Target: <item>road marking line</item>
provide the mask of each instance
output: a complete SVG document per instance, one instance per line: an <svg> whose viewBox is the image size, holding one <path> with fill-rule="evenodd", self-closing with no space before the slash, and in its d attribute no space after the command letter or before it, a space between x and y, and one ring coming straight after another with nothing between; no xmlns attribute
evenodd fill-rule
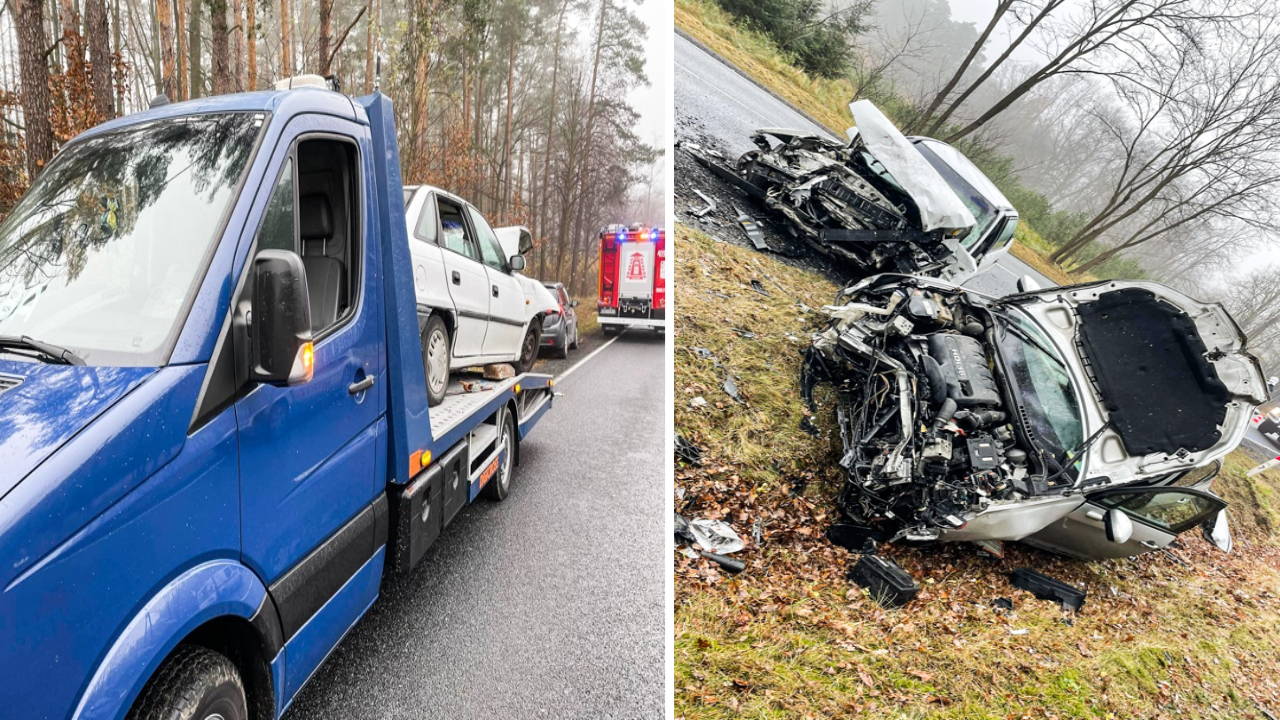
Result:
<svg viewBox="0 0 1280 720"><path fill-rule="evenodd" d="M561 382L577 369L615 342L627 331L624 327L623 331L585 357L580 360L563 373L556 378L557 383Z"/></svg>
<svg viewBox="0 0 1280 720"><path fill-rule="evenodd" d="M769 122L769 118L760 113L754 108L744 103L740 100L721 89L713 85L706 86L727 98L764 122ZM689 68L677 62L673 62L675 67L684 71L688 74L700 79L698 75ZM771 96L769 100L774 100Z"/></svg>

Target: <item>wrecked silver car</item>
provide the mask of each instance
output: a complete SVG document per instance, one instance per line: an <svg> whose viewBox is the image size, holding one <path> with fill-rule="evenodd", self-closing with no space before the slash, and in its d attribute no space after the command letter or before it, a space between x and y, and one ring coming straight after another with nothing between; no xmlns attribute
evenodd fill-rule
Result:
<svg viewBox="0 0 1280 720"><path fill-rule="evenodd" d="M1245 337L1221 305L1201 303L1155 282L1115 281L1030 291L995 299L939 280L879 274L841 291L826 311L833 319L815 338L803 364L802 389L811 408L818 385L834 387L846 479L838 501L850 524L878 541L974 541L999 555L1002 541L1020 541L1083 558L1129 557L1168 545L1180 532L1200 526L1218 547L1230 548L1224 502L1209 490L1214 473L1204 471L1238 444L1267 389L1257 360L1247 352Z"/></svg>
<svg viewBox="0 0 1280 720"><path fill-rule="evenodd" d="M850 104L856 125L847 131L850 141L844 145L815 134L774 128L759 129L751 138L758 148L743 155L733 167L710 155L694 150L696 160L785 218L793 231L826 255L849 263L860 273L889 271L934 276L961 283L1006 253L1018 222L1017 212L988 178L954 147L930 138L906 138L871 102L862 100Z"/></svg>

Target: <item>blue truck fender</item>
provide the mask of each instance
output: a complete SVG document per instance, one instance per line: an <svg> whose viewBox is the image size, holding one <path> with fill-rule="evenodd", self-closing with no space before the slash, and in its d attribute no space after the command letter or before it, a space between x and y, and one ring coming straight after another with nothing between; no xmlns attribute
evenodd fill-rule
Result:
<svg viewBox="0 0 1280 720"><path fill-rule="evenodd" d="M235 618L251 623L259 635L271 667L272 683L270 702L273 709L281 705L279 693L283 686L283 662L276 662L283 644L278 616L262 582L249 568L235 561L220 559L206 562L184 572L158 591L133 617L104 656L83 692L73 717L79 720L117 720L125 715L147 681L176 646L203 625L219 618Z"/></svg>

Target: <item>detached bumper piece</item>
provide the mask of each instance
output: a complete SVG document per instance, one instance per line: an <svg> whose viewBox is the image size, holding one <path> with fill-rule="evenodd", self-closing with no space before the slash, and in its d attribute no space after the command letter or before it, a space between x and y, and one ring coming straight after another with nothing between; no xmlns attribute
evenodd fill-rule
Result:
<svg viewBox="0 0 1280 720"><path fill-rule="evenodd" d="M920 588L912 577L893 560L874 555L863 555L850 570L849 579L861 587L867 588L872 599L884 607L891 608L900 608L914 599Z"/></svg>
<svg viewBox="0 0 1280 720"><path fill-rule="evenodd" d="M1066 583L1028 568L1018 568L1010 574L1011 583L1017 588L1030 592L1038 599L1059 602L1064 610L1078 611L1083 605L1086 597L1086 592Z"/></svg>

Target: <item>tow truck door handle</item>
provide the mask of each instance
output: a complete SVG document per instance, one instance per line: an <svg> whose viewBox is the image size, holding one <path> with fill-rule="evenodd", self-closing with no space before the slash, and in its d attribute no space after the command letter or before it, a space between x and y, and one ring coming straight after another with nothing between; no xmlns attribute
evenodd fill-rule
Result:
<svg viewBox="0 0 1280 720"><path fill-rule="evenodd" d="M349 394L356 395L372 387L375 383L375 375L368 375L362 379L349 385L348 390Z"/></svg>
<svg viewBox="0 0 1280 720"><path fill-rule="evenodd" d="M460 285L460 272L455 270L451 272L452 283L456 285Z"/></svg>
<svg viewBox="0 0 1280 720"><path fill-rule="evenodd" d="M499 296L499 289L497 285L493 285L492 288L492 294L495 298Z"/></svg>

